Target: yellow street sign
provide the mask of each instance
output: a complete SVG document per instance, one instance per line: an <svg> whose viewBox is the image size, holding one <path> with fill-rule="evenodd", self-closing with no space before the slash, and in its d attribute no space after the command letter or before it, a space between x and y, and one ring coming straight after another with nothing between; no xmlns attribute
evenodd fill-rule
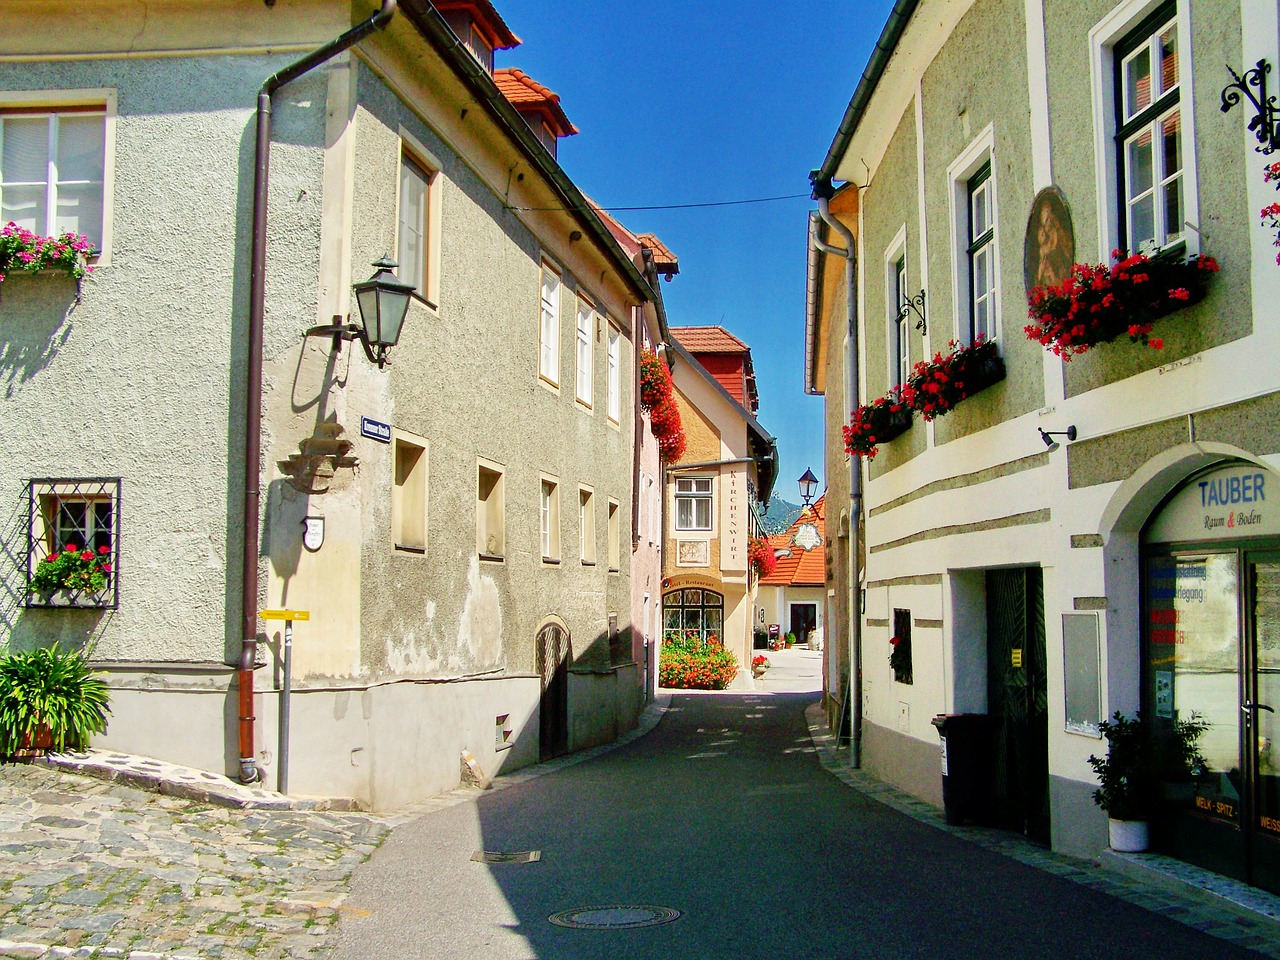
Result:
<svg viewBox="0 0 1280 960"><path fill-rule="evenodd" d="M270 609L260 611L259 616L264 620L309 621L310 617L309 611L305 610L279 609Z"/></svg>

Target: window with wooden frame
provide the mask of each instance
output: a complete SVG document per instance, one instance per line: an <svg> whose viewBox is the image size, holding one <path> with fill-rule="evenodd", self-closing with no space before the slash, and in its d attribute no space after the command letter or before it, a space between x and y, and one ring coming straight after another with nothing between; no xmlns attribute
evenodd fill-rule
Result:
<svg viewBox="0 0 1280 960"><path fill-rule="evenodd" d="M119 596L120 498L121 482L119 478L60 479L35 479L28 483L27 595L25 605L29 607L84 607L117 609Z"/></svg>
<svg viewBox="0 0 1280 960"><path fill-rule="evenodd" d="M438 276L440 229L439 167L418 144L402 141L397 218L397 254L399 279L414 286L416 295L432 305L438 303Z"/></svg>
<svg viewBox="0 0 1280 960"><path fill-rule="evenodd" d="M576 337L576 399L589 408L592 404L593 370L592 371L594 334L596 322L596 313L592 305L587 300L579 299L577 310Z"/></svg>
<svg viewBox="0 0 1280 960"><path fill-rule="evenodd" d="M1130 252L1152 252L1184 239L1184 159L1178 27L1175 4L1165 4L1146 18L1116 44L1114 54L1117 180L1121 235L1119 247Z"/></svg>
<svg viewBox="0 0 1280 960"><path fill-rule="evenodd" d="M540 482L540 507L539 505L541 555L544 562L559 563L561 555L560 542L560 516L558 482L554 478L543 476Z"/></svg>
<svg viewBox="0 0 1280 960"><path fill-rule="evenodd" d="M560 346L560 323L562 296L562 283L560 273L544 260L541 270L541 283L539 375L550 384L559 386Z"/></svg>
<svg viewBox="0 0 1280 960"><path fill-rule="evenodd" d="M0 224L10 223L43 236L59 236L66 232L86 235L97 252L104 246L105 223L106 141L106 107L96 106L38 107L0 106Z"/></svg>

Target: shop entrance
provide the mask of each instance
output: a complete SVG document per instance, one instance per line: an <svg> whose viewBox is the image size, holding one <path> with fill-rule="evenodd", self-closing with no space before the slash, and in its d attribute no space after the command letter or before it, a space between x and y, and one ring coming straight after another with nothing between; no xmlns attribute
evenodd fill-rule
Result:
<svg viewBox="0 0 1280 960"><path fill-rule="evenodd" d="M1174 494L1149 525L1145 538L1143 715L1155 741L1159 790L1152 826L1156 849L1275 892L1280 892L1280 650L1280 509L1268 506L1267 492L1280 499L1280 478L1253 465L1231 465L1194 477Z"/></svg>
<svg viewBox="0 0 1280 960"><path fill-rule="evenodd" d="M1042 570L1038 567L986 571L988 695L988 713L994 722L995 772L992 794L995 825L1017 831L1040 843L1050 843L1046 653Z"/></svg>
<svg viewBox="0 0 1280 960"><path fill-rule="evenodd" d="M817 626L817 603L791 603L790 608L790 632L794 634L797 643L803 645L807 643L809 636Z"/></svg>

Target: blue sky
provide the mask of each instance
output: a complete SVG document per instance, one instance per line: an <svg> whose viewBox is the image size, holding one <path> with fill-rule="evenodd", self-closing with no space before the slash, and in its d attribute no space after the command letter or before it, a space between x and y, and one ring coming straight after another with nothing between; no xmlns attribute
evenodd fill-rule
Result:
<svg viewBox="0 0 1280 960"><path fill-rule="evenodd" d="M891 0L763 2L759 0L702 0L666 5L558 0L494 0L499 11L523 44L495 56L496 67L518 67L560 95L562 107L581 132L560 142L559 162L582 190L606 208L701 203L803 194L804 198L748 205L677 210L617 211L616 216L635 232L655 232L679 258L681 274L662 289L671 325L719 324L751 344L760 393L760 421L779 441L781 467L776 493L799 503L796 481L807 466L823 478L822 399L802 392L808 172L821 163L892 5Z"/></svg>

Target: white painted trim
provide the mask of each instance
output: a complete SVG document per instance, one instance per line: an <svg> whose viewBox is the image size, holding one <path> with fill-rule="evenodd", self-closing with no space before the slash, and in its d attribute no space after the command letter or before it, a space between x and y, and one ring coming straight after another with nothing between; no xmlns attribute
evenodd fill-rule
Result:
<svg viewBox="0 0 1280 960"><path fill-rule="evenodd" d="M947 169L950 242L952 266L952 339L963 342L968 325L969 281L967 230L961 230L960 216L968 220L968 180L985 162L991 162L990 184L992 208L993 237L992 241L994 261L996 265L994 308L995 339L999 341L1002 335L1001 282L1000 264L999 189L995 162L994 125L989 123L952 162Z"/></svg>
<svg viewBox="0 0 1280 960"><path fill-rule="evenodd" d="M897 310L898 304L894 302L894 290L896 274L896 265L899 259L905 260L904 275L909 277L909 272L913 264L906 250L907 229L904 222L884 253L885 321L886 341L889 348L885 351L887 364L888 384L895 385L897 369ZM909 363L911 353L908 341L908 349Z"/></svg>
<svg viewBox="0 0 1280 960"><path fill-rule="evenodd" d="M1048 73L1044 19L1044 0L1024 0L1026 32L1027 71L1029 99L1030 141L1032 156L1033 193L1053 184L1052 167L1050 118L1048 96Z"/></svg>
<svg viewBox="0 0 1280 960"><path fill-rule="evenodd" d="M1114 99L1114 46L1144 18L1161 5L1164 0L1124 0L1089 31L1089 52L1093 106L1099 261L1107 263L1119 242L1121 213L1115 187L1118 175L1114 141L1116 122ZM1199 253L1201 246L1200 219L1198 200L1198 139L1196 135L1193 64L1195 59L1192 41L1190 0L1177 0L1176 11L1180 57L1179 100L1183 130L1183 196L1186 246L1188 253Z"/></svg>

